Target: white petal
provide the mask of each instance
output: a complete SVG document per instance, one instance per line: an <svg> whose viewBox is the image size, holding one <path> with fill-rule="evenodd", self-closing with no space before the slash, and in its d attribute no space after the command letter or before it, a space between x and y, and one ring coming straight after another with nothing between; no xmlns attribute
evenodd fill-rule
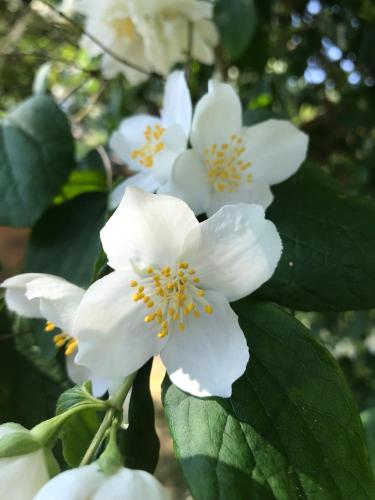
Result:
<svg viewBox="0 0 375 500"><path fill-rule="evenodd" d="M162 123L159 118L147 115L139 115L130 118L124 119L121 124L118 130L113 133L110 140L110 147L117 156L132 169L138 171L143 171L148 170L140 165L138 161L132 158L131 154L133 150L142 148L146 142L144 135L145 130L147 126L162 125Z"/></svg>
<svg viewBox="0 0 375 500"><path fill-rule="evenodd" d="M83 289L61 278L54 276L48 276L33 280L27 286L26 291L26 295L30 300L35 299L40 299L40 309L43 316L67 333L71 333L73 326L73 322L80 302L84 294Z"/></svg>
<svg viewBox="0 0 375 500"><path fill-rule="evenodd" d="M40 311L40 303L39 299L29 300L26 296L26 285L35 279L43 277L50 276L42 273L26 273L15 276L4 281L0 286L5 289L5 301L8 308L19 315L28 318L44 318Z"/></svg>
<svg viewBox="0 0 375 500"><path fill-rule="evenodd" d="M273 202L273 196L271 190L267 184L259 182L255 182L248 186L232 193L224 192L219 192L214 189L211 193L209 205L207 209L207 215L210 217L225 205L230 205L242 203L248 203L260 205L265 209Z"/></svg>
<svg viewBox="0 0 375 500"><path fill-rule="evenodd" d="M158 192L166 193L181 199L188 204L195 214L201 214L206 212L210 197L210 188L208 182L207 170L194 150L187 150L178 157L173 167L170 179L168 183L160 188Z"/></svg>
<svg viewBox="0 0 375 500"><path fill-rule="evenodd" d="M77 363L87 366L98 376L109 379L114 379L127 376L141 367L154 355L159 353L165 341L158 338L154 327L144 322L144 317L149 313L143 302L133 302L132 297L134 290L130 285L131 281L139 279L133 271L122 271L112 273L93 284L87 291L80 305L76 319L73 335L78 341L79 350L76 359Z"/></svg>
<svg viewBox="0 0 375 500"><path fill-rule="evenodd" d="M202 156L205 149L210 147L214 144L222 144L228 142L232 134L239 134L242 126L242 110L239 98L233 88L228 84L211 81L209 87L209 92L203 96L197 104L193 118L191 140L193 146Z"/></svg>
<svg viewBox="0 0 375 500"><path fill-rule="evenodd" d="M213 307L212 315L202 314L201 318L197 319L189 315L186 320L186 328L185 332L174 331L169 342L163 350L161 356L172 382L183 390L199 397L213 396L230 397L232 390L232 384L244 373L249 357L248 349L244 335L238 323L237 316L231 308L224 296L215 292L208 292L206 296L207 300Z"/></svg>
<svg viewBox="0 0 375 500"><path fill-rule="evenodd" d="M155 192L159 186L159 184L151 170L146 172L141 172L130 177L121 183L114 189L110 195L109 206L110 209L113 210L118 207L125 193L126 188L129 186L135 186L145 191L150 192Z"/></svg>
<svg viewBox="0 0 375 500"><path fill-rule="evenodd" d="M161 184L167 181L170 175L174 163L179 154L186 150L187 142L187 137L184 133L180 125L172 125L167 128L163 140L165 146L163 150L155 155L154 160L154 166L152 170L155 177Z"/></svg>
<svg viewBox="0 0 375 500"><path fill-rule="evenodd" d="M37 494L33 500L73 500L92 499L98 489L106 480L107 476L100 472L97 464L93 463L90 465L65 471L59 474L49 481Z"/></svg>
<svg viewBox="0 0 375 500"><path fill-rule="evenodd" d="M121 203L101 232L101 239L111 267L116 270L127 269L130 262L140 265L157 265L161 267L165 265L172 266L179 258L186 235L199 224L193 213L185 203L173 197L146 193L134 187L128 187Z"/></svg>
<svg viewBox="0 0 375 500"><path fill-rule="evenodd" d="M75 360L75 356L66 356L66 367L69 378L71 380L76 384L80 385L87 381L91 381L92 385L92 392L95 397L101 397L107 392L109 387L112 382L102 378L96 377L91 370L81 365L77 364Z"/></svg>
<svg viewBox="0 0 375 500"><path fill-rule="evenodd" d="M183 71L175 71L168 76L166 83L163 105L163 109L161 113L162 120L165 126L177 124L181 126L187 139L189 137L192 117L192 106L191 97Z"/></svg>
<svg viewBox="0 0 375 500"><path fill-rule="evenodd" d="M43 485L49 480L49 476L44 456L44 452L41 450L17 457L7 458L0 459L0 496L1 500L32 500Z"/></svg>
<svg viewBox="0 0 375 500"><path fill-rule="evenodd" d="M200 279L200 287L217 290L224 294L230 302L252 293L271 277L275 270L282 252L282 243L276 228L272 222L265 219L264 209L258 205L240 204L227 206L221 209L212 217L201 224L199 229L191 233L183 257L195 270Z"/></svg>
<svg viewBox="0 0 375 500"><path fill-rule="evenodd" d="M244 134L244 141L247 148L246 159L252 162L251 172L256 181L264 182L270 185L276 184L285 180L294 174L299 168L306 157L308 145L308 136L296 128L293 124L288 121L271 119L253 126L247 129Z"/></svg>
<svg viewBox="0 0 375 500"><path fill-rule="evenodd" d="M166 489L150 474L144 471L127 469L123 468L116 473L108 477L106 481L95 494L92 500L172 500Z"/></svg>

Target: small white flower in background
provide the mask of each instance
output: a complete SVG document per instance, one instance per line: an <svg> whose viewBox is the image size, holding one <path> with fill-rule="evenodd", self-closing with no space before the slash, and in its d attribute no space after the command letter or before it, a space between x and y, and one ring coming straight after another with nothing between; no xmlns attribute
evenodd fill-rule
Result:
<svg viewBox="0 0 375 500"><path fill-rule="evenodd" d="M78 362L92 369L105 378L121 378L137 370L152 356L160 354L172 382L184 390L198 396L230 396L232 383L242 375L249 359L248 347L237 317L229 303L253 292L272 276L281 255L282 246L276 227L266 219L263 207L247 204L225 207L201 225L184 201L169 196L149 194L129 186L120 205L101 232L101 239L110 264L115 271L92 285L86 292L78 309L73 332L79 343Z"/></svg>
<svg viewBox="0 0 375 500"><path fill-rule="evenodd" d="M174 71L167 79L162 109L160 118L147 115L140 115L129 118L123 120L119 128L111 137L110 146L114 153L133 170L139 172L122 183L112 192L110 200L110 208L116 208L119 204L128 185L134 185L150 192L155 191L168 180L173 165L178 155L186 149L190 131L192 116L192 105L189 91L183 71Z"/></svg>
<svg viewBox="0 0 375 500"><path fill-rule="evenodd" d="M208 2L196 0L105 0L76 0L76 10L86 16L86 31L97 38L117 55L149 72L155 72L166 76L176 63L187 62L190 39L190 24L193 30L192 45L192 57L197 60L206 64L214 64L214 48L218 42L218 36L216 28L212 21L213 5ZM102 73L105 78L112 78L122 72L133 85L148 79L148 75L129 67L114 59L85 35L80 43L92 57L102 55Z"/></svg>
<svg viewBox="0 0 375 500"><path fill-rule="evenodd" d="M1 500L32 500L34 496L39 490L50 478L44 450L41 448L35 451L17 456L5 457L0 458L0 496ZM0 426L0 454L1 452L1 437L8 436L20 430L28 431L20 426L15 424L5 424Z"/></svg>
<svg viewBox="0 0 375 500"><path fill-rule="evenodd" d="M211 81L209 85L209 91L197 104L193 118L191 138L192 149L181 154L174 165L169 183L163 187L161 191L178 197L186 201L196 214L205 213L211 215L224 205L239 203L254 203L262 205L266 209L271 203L273 198L270 186L280 183L295 173L305 158L308 144L308 137L288 121L271 119L250 127L242 127L242 111L240 99L230 85Z"/></svg>
<svg viewBox="0 0 375 500"><path fill-rule="evenodd" d="M47 483L34 498L34 500L83 500L125 500L171 500L169 493L152 475L144 471L121 468L118 471L111 475L101 472L97 463L86 466L66 471L58 475Z"/></svg>
<svg viewBox="0 0 375 500"><path fill-rule="evenodd" d="M29 318L39 318L46 319L46 332L53 332L57 327L62 331L54 336L54 342L57 347L64 347L66 355L68 376L76 383L80 384L87 380L91 379L94 394L98 396L106 392L111 383L94 376L92 372L86 368L75 363L74 355L77 350L77 342L71 335L73 328L73 323L77 310L85 291L81 288L57 276L39 273L28 273L15 276L4 281L0 286L5 289L5 301L8 308L19 315Z"/></svg>

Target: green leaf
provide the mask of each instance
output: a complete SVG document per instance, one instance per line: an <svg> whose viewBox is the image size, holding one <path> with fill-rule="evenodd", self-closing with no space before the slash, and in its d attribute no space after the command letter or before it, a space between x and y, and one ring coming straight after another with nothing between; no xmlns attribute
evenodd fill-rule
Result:
<svg viewBox="0 0 375 500"><path fill-rule="evenodd" d="M95 269L95 265L100 249L99 233L104 224L107 207L107 198L105 194L99 193L87 193L61 205L55 206L48 210L36 225L32 233L26 260L26 272L39 272L55 274L73 282L80 286L86 286L91 283Z"/></svg>
<svg viewBox="0 0 375 500"><path fill-rule="evenodd" d="M232 397L228 399L213 398L203 399L191 397L166 381L163 388L163 402L177 456L193 497L198 500L235 499L262 499L274 498L281 500L312 499L316 500L373 499L375 482L369 462L363 431L356 407L343 375L334 358L313 339L305 327L288 314L273 305L248 303L243 301L234 305L251 350L251 358L245 373L234 385Z"/></svg>
<svg viewBox="0 0 375 500"><path fill-rule="evenodd" d="M57 398L62 391L66 388L65 381L55 370L55 363L44 361L42 366L37 366L17 351L9 337L11 330L11 325L7 318L6 313L3 309L0 313L0 422L15 421L29 429L40 423L40 421L53 417Z"/></svg>
<svg viewBox="0 0 375 500"><path fill-rule="evenodd" d="M160 445L158 437L155 430L155 419L154 408L149 385L152 362L150 360L144 367L140 369L133 385L129 409L129 426L127 430L121 430L119 435L120 447L121 452L124 457L124 465L129 468L134 469L141 469L153 473L156 468L158 462Z"/></svg>
<svg viewBox="0 0 375 500"><path fill-rule="evenodd" d="M362 421L365 431L372 464L374 471L375 469L375 406L361 413L361 417Z"/></svg>
<svg viewBox="0 0 375 500"><path fill-rule="evenodd" d="M68 409L84 406L96 404L99 406L102 404L104 410L105 406L105 402L97 399L93 397L91 393L88 389L91 385L91 383L86 383L82 385L77 385L69 389L61 394L57 402L56 409L56 413L57 415L65 413Z"/></svg>
<svg viewBox="0 0 375 500"><path fill-rule="evenodd" d="M304 167L298 174L273 189L275 200L267 212L267 216L274 222L281 235L284 247L282 258L274 275L256 294L257 298L272 301L297 310L318 311L337 311L369 309L375 307L375 203L368 199L361 199L343 195L329 177L312 167Z"/></svg>
<svg viewBox="0 0 375 500"><path fill-rule="evenodd" d="M3 121L0 127L0 197L1 201L0 218L0 225L31 226L42 214L67 178L70 171L75 166L74 149L74 144L67 118L52 99L45 95L39 95L28 99L7 116Z"/></svg>
<svg viewBox="0 0 375 500"><path fill-rule="evenodd" d="M62 203L72 199L82 194L90 192L100 192L104 193L108 192L105 173L99 170L74 170L70 176L67 183L63 186L60 194L55 197L55 203Z"/></svg>
<svg viewBox="0 0 375 500"><path fill-rule="evenodd" d="M254 0L227 0L217 0L215 10L215 19L219 30L221 43L225 53L229 59L238 59L244 52L247 48L254 34L256 26L257 18L256 9Z"/></svg>
<svg viewBox="0 0 375 500"><path fill-rule="evenodd" d="M62 430L60 437L62 444L64 458L70 467L77 467L80 463L84 455L95 435L99 427L101 422L95 410L82 410L67 421Z"/></svg>

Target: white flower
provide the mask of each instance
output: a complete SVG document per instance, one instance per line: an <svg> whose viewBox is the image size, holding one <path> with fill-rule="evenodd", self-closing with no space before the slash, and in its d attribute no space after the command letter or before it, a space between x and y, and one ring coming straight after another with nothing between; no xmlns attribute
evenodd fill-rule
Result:
<svg viewBox="0 0 375 500"><path fill-rule="evenodd" d="M45 485L34 498L34 500L83 500L119 500L172 500L166 489L150 474L143 471L121 468L116 473L109 475L101 472L97 464L95 463L86 466L66 471L58 475Z"/></svg>
<svg viewBox="0 0 375 500"><path fill-rule="evenodd" d="M214 64L214 48L218 42L218 37L216 27L211 21L213 13L213 4L196 0L122 0L78 0L76 8L80 12L86 15L86 31L97 38L117 55L126 60L149 72L153 71L166 76L176 63L187 61L190 38L190 24L193 30L192 45L192 57L206 64ZM86 36L82 38L82 46L87 49L91 57L102 55L102 72L105 78L113 78L119 73L123 73L133 85L147 79L147 75L121 63L112 57Z"/></svg>
<svg viewBox="0 0 375 500"><path fill-rule="evenodd" d="M139 368L152 356L160 354L173 382L182 389L198 396L230 396L232 383L244 373L249 357L248 348L237 318L229 303L251 293L272 276L281 254L281 242L275 226L264 218L264 210L259 206L243 204L225 207L209 220L199 224L193 213L183 201L169 196L149 194L129 186L120 205L101 232L103 246L114 272L93 284L86 293L79 307L73 332L79 343L78 362L92 369L105 378L116 378L126 376Z"/></svg>
<svg viewBox="0 0 375 500"><path fill-rule="evenodd" d="M77 349L77 341L72 337L73 323L79 304L84 294L84 290L60 277L38 273L27 273L10 278L3 282L0 286L5 289L5 301L9 309L21 316L29 318L42 318L47 320L46 331L53 332L57 327L62 331L54 336L54 341L57 347L65 347L68 375L75 383L80 384L89 379L92 381L94 394L100 396L109 388L110 382L96 377L86 368L75 363L74 354Z"/></svg>
<svg viewBox="0 0 375 500"><path fill-rule="evenodd" d="M41 448L29 453L16 456L0 458L0 496L1 500L32 500L34 496L43 485L50 479L44 449ZM15 426L15 424L5 424L0 426L0 439L22 429L21 426Z"/></svg>
<svg viewBox="0 0 375 500"><path fill-rule="evenodd" d="M111 208L116 208L120 202L128 185L134 185L152 193L157 190L159 186L167 182L174 163L178 155L186 149L192 120L192 106L190 94L183 71L174 71L167 79L163 103L163 108L161 112L161 118L147 115L141 115L123 120L118 131L113 134L110 141L110 146L117 156L132 169L139 173L123 182L113 191L110 201Z"/></svg>
<svg viewBox="0 0 375 500"><path fill-rule="evenodd" d="M205 213L211 215L224 205L238 203L256 203L266 208L271 204L273 197L269 186L280 183L295 173L305 158L308 144L308 137L289 122L284 120L271 120L249 127L242 127L242 110L239 98L230 85L211 81L209 85L209 91L197 104L193 119L191 137L192 149L181 154L174 165L169 183L161 191L179 197L188 203L196 214Z"/></svg>

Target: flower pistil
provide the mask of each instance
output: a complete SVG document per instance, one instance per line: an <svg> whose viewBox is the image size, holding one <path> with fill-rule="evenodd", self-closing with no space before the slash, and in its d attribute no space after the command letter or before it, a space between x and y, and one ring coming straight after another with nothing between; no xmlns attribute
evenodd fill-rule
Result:
<svg viewBox="0 0 375 500"><path fill-rule="evenodd" d="M137 289L132 298L134 302L143 301L146 308L151 310L144 318L145 323L156 322L159 326L160 330L158 334L159 339L167 336L169 332L171 322L178 322L178 327L181 332L186 331L185 318L190 315L194 316L197 320L201 317L201 313L212 314L214 310L205 298L205 291L198 286L200 280L195 271L187 262L180 262L175 270L171 270L169 266L164 267L160 270L149 267L142 272L146 276L139 281L131 281L130 286Z"/></svg>

